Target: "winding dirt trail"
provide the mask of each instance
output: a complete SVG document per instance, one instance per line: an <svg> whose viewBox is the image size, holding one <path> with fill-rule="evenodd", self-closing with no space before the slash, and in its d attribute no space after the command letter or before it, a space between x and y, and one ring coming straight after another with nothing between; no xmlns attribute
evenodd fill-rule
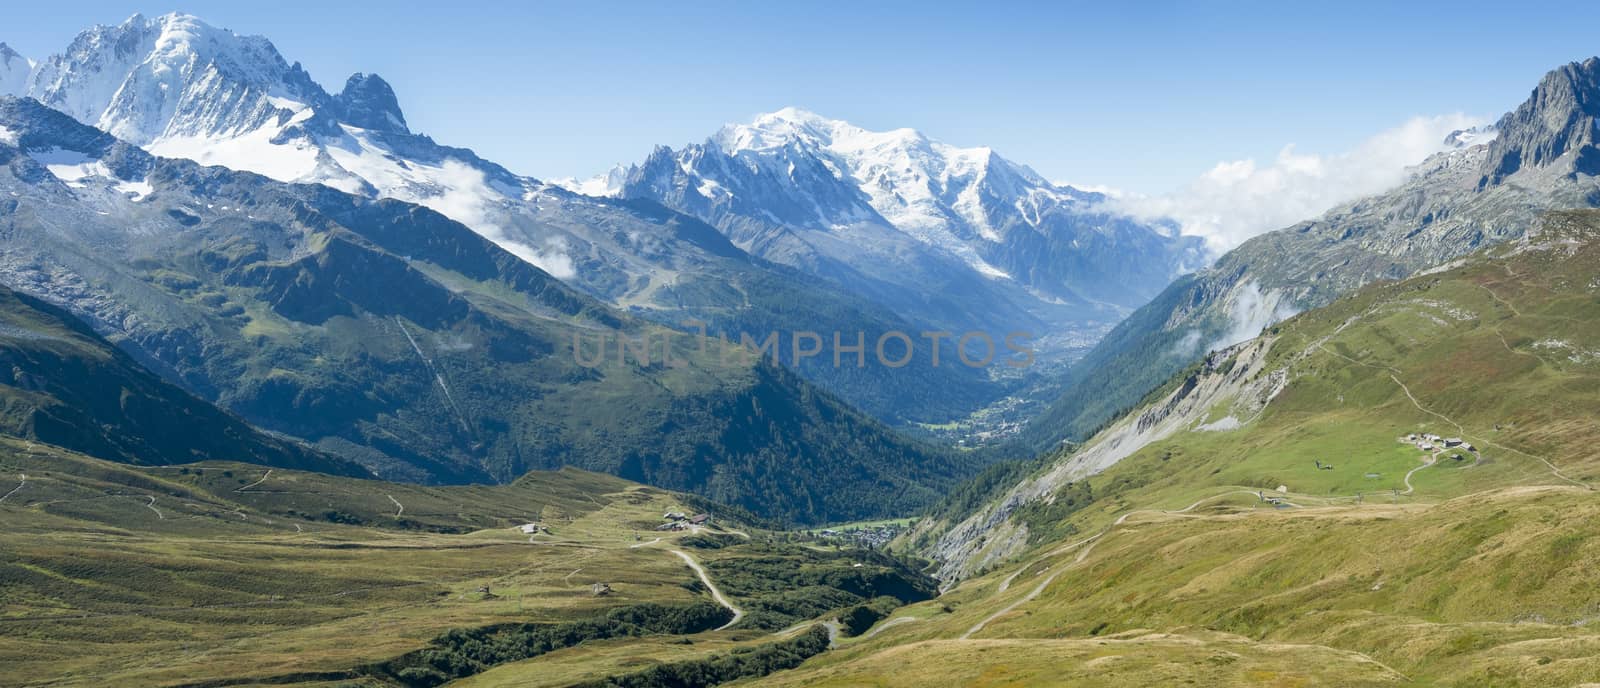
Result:
<svg viewBox="0 0 1600 688"><path fill-rule="evenodd" d="M981 630L994 620L1013 611L1018 607L1036 598L1060 575L1066 571L1068 567L1063 567L1053 573L1025 596L980 621L961 635L959 639L968 639L973 635Z"/></svg>
<svg viewBox="0 0 1600 688"><path fill-rule="evenodd" d="M1053 550L1044 555L1041 559L1065 553L1079 547L1084 547L1071 563L1059 567L1025 596L979 622L967 630L960 638L967 639L981 630L994 620L1037 598L1058 576L1085 560L1094 548L1094 544L1123 524L1131 517L1141 513L1185 514L1210 501L1236 494L1248 494L1260 498L1257 492L1245 490L1231 490L1202 498L1181 509L1173 510L1139 509L1123 514L1098 534ZM1002 581L996 592L1005 592L1020 573L1029 567L1025 567Z"/></svg>
<svg viewBox="0 0 1600 688"><path fill-rule="evenodd" d="M897 617L877 625L862 636L863 639L870 638L890 628L921 620L916 617Z"/></svg>
<svg viewBox="0 0 1600 688"><path fill-rule="evenodd" d="M244 492L261 484L267 480L271 475L274 469L267 469L263 476L259 479L253 482L235 489L234 492Z"/></svg>
<svg viewBox="0 0 1600 688"><path fill-rule="evenodd" d="M1412 475L1421 470L1432 466L1437 463L1438 454L1436 453L1429 458L1423 465L1415 467L1406 473L1403 480L1406 490L1399 494L1410 495L1414 493L1414 487L1411 482Z"/></svg>
<svg viewBox="0 0 1600 688"><path fill-rule="evenodd" d="M703 566L688 553L678 549L668 549L674 554L684 561L697 575L701 581L708 589L717 603L733 612L733 618L728 622L715 630L724 630L738 623L744 615L743 611L731 603L712 581Z"/></svg>
<svg viewBox="0 0 1600 688"><path fill-rule="evenodd" d="M403 514L404 506L396 499L391 495L386 494L385 496L394 504L397 506L397 511L395 517L399 517Z"/></svg>
<svg viewBox="0 0 1600 688"><path fill-rule="evenodd" d="M144 506L152 511L157 515L159 520L165 520L163 513L154 506L156 499L154 495L148 495L149 502Z"/></svg>
<svg viewBox="0 0 1600 688"><path fill-rule="evenodd" d="M0 495L0 502L4 502L8 498L25 487L27 480L27 476L24 474L19 474L20 484L8 492L4 495Z"/></svg>

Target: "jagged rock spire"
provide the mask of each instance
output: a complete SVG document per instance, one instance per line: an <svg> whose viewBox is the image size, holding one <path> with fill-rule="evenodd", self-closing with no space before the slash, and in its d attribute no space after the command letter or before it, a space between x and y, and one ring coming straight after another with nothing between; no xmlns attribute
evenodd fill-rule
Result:
<svg viewBox="0 0 1600 688"><path fill-rule="evenodd" d="M1568 64L1547 73L1525 102L1502 118L1496 126L1499 132L1497 139L1491 144L1480 186L1497 184L1520 170L1560 164L1570 166L1569 174L1600 175L1600 150L1596 144L1600 137L1600 58L1593 58Z"/></svg>
<svg viewBox="0 0 1600 688"><path fill-rule="evenodd" d="M368 129L404 134L409 132L403 115L394 92L388 83L376 74L356 73L349 78L340 94L336 98L342 120L352 125Z"/></svg>

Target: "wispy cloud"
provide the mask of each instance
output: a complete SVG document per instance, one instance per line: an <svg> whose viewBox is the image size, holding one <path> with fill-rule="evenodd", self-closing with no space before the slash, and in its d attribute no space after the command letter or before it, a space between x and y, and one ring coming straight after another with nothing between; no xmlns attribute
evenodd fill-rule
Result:
<svg viewBox="0 0 1600 688"><path fill-rule="evenodd" d="M1220 253L1254 236L1318 216L1338 204L1386 190L1406 180L1407 169L1446 147L1443 140L1453 131L1483 124L1484 119L1458 114L1415 118L1370 138L1349 152L1332 155L1299 154L1292 144L1283 148L1274 161L1263 165L1252 159L1221 162L1185 187L1171 194L1149 197L1123 195L1112 198L1125 211L1140 217L1169 217L1181 223L1185 234L1202 236Z"/></svg>

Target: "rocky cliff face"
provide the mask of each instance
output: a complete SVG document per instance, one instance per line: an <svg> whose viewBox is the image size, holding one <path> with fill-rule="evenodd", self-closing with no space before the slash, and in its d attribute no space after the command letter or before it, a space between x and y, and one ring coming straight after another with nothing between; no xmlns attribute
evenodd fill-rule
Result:
<svg viewBox="0 0 1600 688"><path fill-rule="evenodd" d="M958 581L1024 551L1029 544L1028 525L1014 517L1021 507L1037 501L1051 502L1065 486L1101 472L1148 445L1184 430L1231 430L1257 416L1284 387L1288 379L1284 367L1268 368L1267 355L1274 341L1265 337L1210 354L1201 368L1176 384L1173 390L1096 436L1093 442L1005 492L989 504L954 524L924 524L925 528L945 529L925 554L939 564L935 576L944 581Z"/></svg>
<svg viewBox="0 0 1600 688"><path fill-rule="evenodd" d="M393 134L410 134L396 96L389 84L376 74L370 75L358 73L348 79L343 89L334 99L341 119L356 127Z"/></svg>
<svg viewBox="0 0 1600 688"><path fill-rule="evenodd" d="M1595 148L1600 131L1600 58L1591 58L1585 61L1568 64L1547 74L1527 101L1501 119L1496 128L1502 133L1489 147L1480 186L1485 187L1499 184L1524 168L1558 167L1571 174L1592 176L1600 174L1600 149Z"/></svg>

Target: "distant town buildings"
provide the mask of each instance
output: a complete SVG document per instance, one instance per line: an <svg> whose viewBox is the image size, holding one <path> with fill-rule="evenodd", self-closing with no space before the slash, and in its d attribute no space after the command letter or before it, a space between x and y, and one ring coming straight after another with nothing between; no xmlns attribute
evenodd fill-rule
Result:
<svg viewBox="0 0 1600 688"><path fill-rule="evenodd" d="M687 516L683 513L677 512L668 512L662 515L665 522L655 528L656 531L682 531L697 527L709 525L714 517L708 513L703 513L692 516Z"/></svg>
<svg viewBox="0 0 1600 688"><path fill-rule="evenodd" d="M1428 433L1419 434L1412 433L1405 436L1401 441L1413 444L1421 451L1432 453L1452 448L1476 454L1477 449L1469 442L1460 437L1453 437L1445 438L1436 434Z"/></svg>
<svg viewBox="0 0 1600 688"><path fill-rule="evenodd" d="M903 532L903 526L896 524L886 524L874 526L839 529L827 528L816 531L817 536L823 539L844 543L848 543L869 549L878 549L886 546Z"/></svg>

